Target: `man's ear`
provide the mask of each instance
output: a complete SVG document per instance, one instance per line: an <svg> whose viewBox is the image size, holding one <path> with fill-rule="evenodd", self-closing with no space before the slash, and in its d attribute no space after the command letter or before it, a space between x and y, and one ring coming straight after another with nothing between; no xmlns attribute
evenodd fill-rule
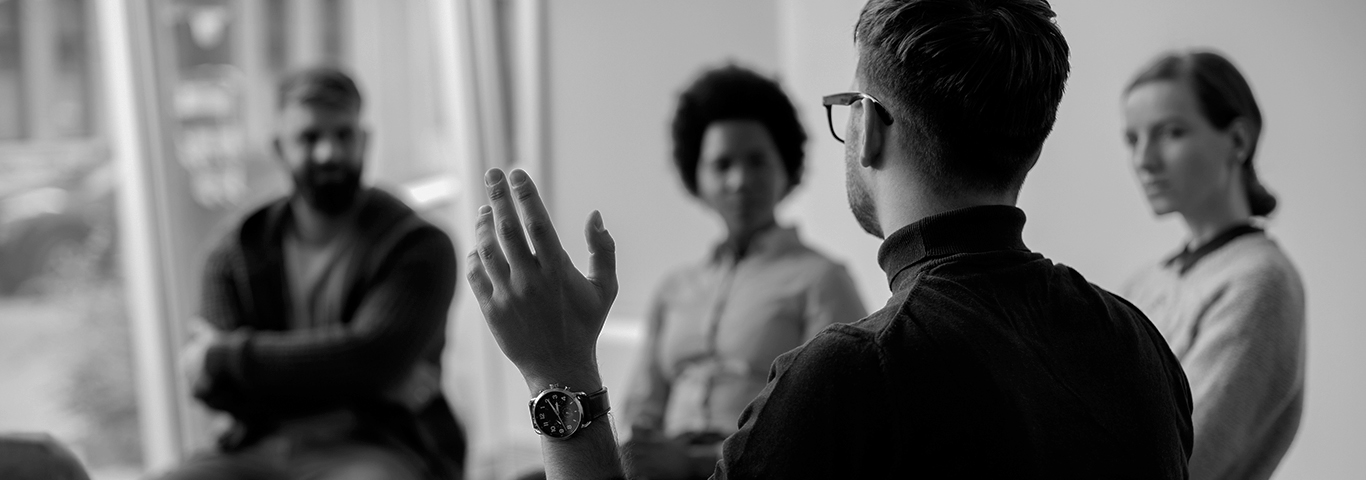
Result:
<svg viewBox="0 0 1366 480"><path fill-rule="evenodd" d="M872 100L864 98L860 100L861 116L860 115L862 141L860 147L859 160L862 167L879 167L883 156L883 152L889 132L887 130L889 126L884 123Z"/></svg>
<svg viewBox="0 0 1366 480"><path fill-rule="evenodd" d="M1230 136L1232 151L1232 160L1236 166L1240 166L1247 162L1252 151L1254 135L1252 125L1244 118L1240 117L1233 120L1227 130Z"/></svg>

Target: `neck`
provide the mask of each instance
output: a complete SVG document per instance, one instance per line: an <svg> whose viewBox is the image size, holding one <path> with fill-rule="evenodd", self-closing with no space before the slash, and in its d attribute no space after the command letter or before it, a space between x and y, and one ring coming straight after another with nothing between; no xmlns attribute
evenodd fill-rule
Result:
<svg viewBox="0 0 1366 480"><path fill-rule="evenodd" d="M1181 213L1190 235L1189 246L1198 246L1208 242L1220 233L1236 225L1249 223L1251 219L1250 209L1245 202L1224 202L1220 205L1216 205L1195 211Z"/></svg>
<svg viewBox="0 0 1366 480"><path fill-rule="evenodd" d="M354 207L338 214L330 214L319 211L310 206L303 198L295 196L290 203L293 219L293 228L295 233L304 244L322 244L336 237L343 228L352 215Z"/></svg>
<svg viewBox="0 0 1366 480"><path fill-rule="evenodd" d="M770 217L767 221L761 222L750 228L732 228L728 227L728 235L725 241L725 248L734 253L737 259L742 258L748 251L754 239L761 233L777 226L776 218Z"/></svg>
<svg viewBox="0 0 1366 480"><path fill-rule="evenodd" d="M931 216L969 207L989 205L1000 205L1015 206L1018 195L1018 189L1001 193L988 193L963 191L941 192L934 188L927 187L924 182L910 176L902 176L894 185L882 185L878 190L877 206L878 220L884 236L888 235L906 226Z"/></svg>

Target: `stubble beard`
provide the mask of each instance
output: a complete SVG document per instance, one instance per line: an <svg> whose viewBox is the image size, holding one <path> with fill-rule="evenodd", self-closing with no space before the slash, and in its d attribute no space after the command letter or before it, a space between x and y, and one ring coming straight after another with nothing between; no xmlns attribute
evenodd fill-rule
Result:
<svg viewBox="0 0 1366 480"><path fill-rule="evenodd" d="M317 179L317 171L306 168L293 174L296 194L301 196L308 205L322 213L330 215L336 215L344 212L352 207L359 195L360 187L361 173L358 168L346 168L342 180L324 182Z"/></svg>
<svg viewBox="0 0 1366 480"><path fill-rule="evenodd" d="M880 239L885 239L877 216L876 208L871 195L861 181L856 168L856 161L846 155L846 187L847 197L850 209L857 222L864 231Z"/></svg>

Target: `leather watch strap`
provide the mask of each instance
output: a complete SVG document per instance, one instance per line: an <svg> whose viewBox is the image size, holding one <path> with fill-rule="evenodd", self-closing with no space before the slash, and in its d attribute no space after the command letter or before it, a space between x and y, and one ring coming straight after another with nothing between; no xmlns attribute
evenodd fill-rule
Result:
<svg viewBox="0 0 1366 480"><path fill-rule="evenodd" d="M596 392L584 396L581 402L585 411L583 416L590 422L596 420L610 412L610 404L607 393L607 388L605 387Z"/></svg>

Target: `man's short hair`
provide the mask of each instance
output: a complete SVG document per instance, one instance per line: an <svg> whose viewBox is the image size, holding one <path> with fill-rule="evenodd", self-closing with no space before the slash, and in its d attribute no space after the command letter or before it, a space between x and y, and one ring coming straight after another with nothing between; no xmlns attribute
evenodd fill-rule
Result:
<svg viewBox="0 0 1366 480"><path fill-rule="evenodd" d="M692 195L698 195L697 166L700 160L703 137L709 125L714 122L726 120L752 120L764 125L775 144L789 182L789 190L800 183L803 169L806 134L797 116L794 106L777 82L748 69L734 65L726 66L706 71L681 93L672 125L673 159L685 186Z"/></svg>
<svg viewBox="0 0 1366 480"><path fill-rule="evenodd" d="M281 110L293 103L305 105L316 105L347 109L360 110L362 103L361 95L355 82L351 77L338 68L325 67L314 67L294 72L285 77L279 84L277 103L277 109Z"/></svg>
<svg viewBox="0 0 1366 480"><path fill-rule="evenodd" d="M883 101L897 119L895 125L907 134L908 147L925 160L920 166L940 188L998 192L1019 187L1053 125L1069 72L1069 49L1047 0L868 0L855 27L855 41L860 51L859 74L866 90Z"/></svg>

